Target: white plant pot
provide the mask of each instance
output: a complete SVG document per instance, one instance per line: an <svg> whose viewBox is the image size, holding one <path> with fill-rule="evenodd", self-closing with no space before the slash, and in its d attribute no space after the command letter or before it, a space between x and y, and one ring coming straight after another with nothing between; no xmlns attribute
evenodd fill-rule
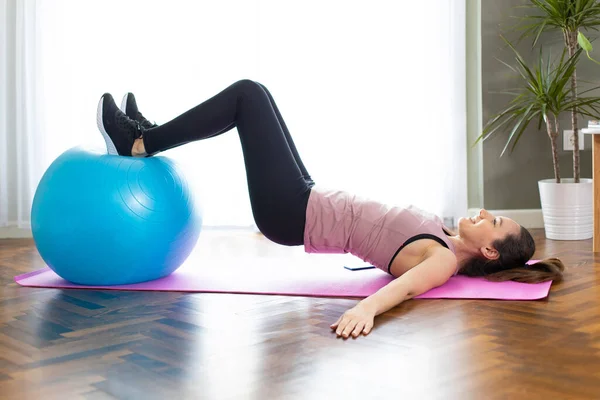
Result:
<svg viewBox="0 0 600 400"><path fill-rule="evenodd" d="M574 183L574 179L561 179L561 183L556 183L554 179L546 179L538 182L546 235L547 239L560 240L578 240L589 239L593 237L593 179L580 179L580 183Z"/></svg>

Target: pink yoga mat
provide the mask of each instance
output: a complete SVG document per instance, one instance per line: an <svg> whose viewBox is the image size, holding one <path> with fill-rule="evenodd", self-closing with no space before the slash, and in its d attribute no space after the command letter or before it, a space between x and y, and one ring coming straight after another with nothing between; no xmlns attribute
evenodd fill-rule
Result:
<svg viewBox="0 0 600 400"><path fill-rule="evenodd" d="M314 296L319 297L366 297L374 293L393 279L390 275L380 270L374 269L350 271L339 264L332 264L328 266L300 265L290 267L285 260L256 260L252 262L236 259L229 260L216 260L210 263L189 260L170 276L153 281L135 284L118 286L85 286L73 284L60 278L49 267L15 277L15 281L22 286L73 289L97 289L143 291L170 291L193 292ZM550 281L537 284L527 284L515 282L489 282L484 279L454 276L445 284L419 296L416 298L453 298L476 299L531 300L541 299L547 297L551 285Z"/></svg>

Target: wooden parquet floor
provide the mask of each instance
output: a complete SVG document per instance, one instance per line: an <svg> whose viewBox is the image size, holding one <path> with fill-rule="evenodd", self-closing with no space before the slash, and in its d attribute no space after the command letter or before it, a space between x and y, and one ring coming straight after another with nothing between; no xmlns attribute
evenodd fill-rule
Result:
<svg viewBox="0 0 600 400"><path fill-rule="evenodd" d="M545 240L542 231L534 231L538 249L535 257L558 256L568 265L565 282L553 285L548 299L535 301L439 300L411 300L377 318L375 328L369 336L346 340L336 338L328 327L344 312L359 300L273 296L38 289L20 287L13 282L13 276L44 266L31 240L0 240L0 399L311 399L600 399L600 259L591 252L591 241L567 242ZM219 256L252 257L305 257L302 249L278 246L255 234L204 231L198 247L217 268Z"/></svg>

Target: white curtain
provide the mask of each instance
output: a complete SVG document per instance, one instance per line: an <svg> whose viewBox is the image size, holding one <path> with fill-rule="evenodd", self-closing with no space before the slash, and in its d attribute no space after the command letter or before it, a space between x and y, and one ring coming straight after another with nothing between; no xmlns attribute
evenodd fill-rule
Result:
<svg viewBox="0 0 600 400"><path fill-rule="evenodd" d="M35 138L45 139L41 171L23 153L29 141L16 148L21 157L15 165L33 171L27 176L11 170L0 175L0 185L34 181L53 159L70 147L78 145L103 146L95 124L96 104L103 92L111 92L118 101L127 90L135 93L142 112L157 123L165 122L201 102L237 80L249 77L269 87L291 132L302 159L317 184L348 191L392 204L414 204L446 218L466 215L465 34L465 0L437 0L426 2L383 0L364 1L312 0L297 2L270 0L171 1L125 0L38 0L37 12L43 40L38 52L42 62L34 64L43 74L41 96L29 100L43 104L43 108L27 108L26 121L35 124L37 116L28 112L46 111L43 129L27 131ZM239 139L235 129L218 137L182 146L162 154L181 162L204 208L206 226L247 226L253 224ZM2 124L2 147L22 134ZM31 200L33 187L28 183L17 187L23 202ZM12 102L10 90L6 104ZM29 5L19 0L10 3Z"/></svg>
<svg viewBox="0 0 600 400"><path fill-rule="evenodd" d="M43 112L40 93L42 86L39 64L40 34L38 15L38 2L34 0L0 0L0 227L30 228L30 209L35 189L43 171L43 159L44 149Z"/></svg>

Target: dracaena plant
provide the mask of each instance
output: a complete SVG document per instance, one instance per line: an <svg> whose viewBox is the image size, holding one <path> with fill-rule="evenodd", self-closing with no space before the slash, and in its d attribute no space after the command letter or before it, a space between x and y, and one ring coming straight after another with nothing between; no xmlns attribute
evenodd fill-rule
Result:
<svg viewBox="0 0 600 400"><path fill-rule="evenodd" d="M501 155L505 153L512 143L512 152L531 121L537 121L539 131L544 124L551 143L555 181L560 184L561 179L558 158L557 139L559 135L559 116L563 113L575 110L580 114L594 118L600 117L600 97L591 97L581 96L597 87L588 89L577 96L573 95L569 83L581 54L582 49L578 49L568 58L567 50L563 49L561 57L553 62L548 58L544 59L541 47L534 67L530 67L511 43L502 37L515 54L516 64L512 65L501 61L516 74L522 84L519 88L501 92L512 97L503 110L492 116L485 126L476 143L502 131L508 131L508 138Z"/></svg>
<svg viewBox="0 0 600 400"><path fill-rule="evenodd" d="M521 7L533 9L536 15L528 15L521 18L521 27L524 31L521 37L533 36L533 47L537 44L541 34L546 31L561 31L564 39L564 43L570 57L574 56L579 48L583 48L591 60L589 53L592 49L591 44L580 30L597 30L600 25L600 4L595 0L529 0L529 4ZM572 129L574 134L573 159L573 175L575 182L579 182L580 175L578 125L577 116L586 114L580 113L576 107L570 109ZM576 68L574 68L570 77L570 87L573 99L577 97L577 81Z"/></svg>

